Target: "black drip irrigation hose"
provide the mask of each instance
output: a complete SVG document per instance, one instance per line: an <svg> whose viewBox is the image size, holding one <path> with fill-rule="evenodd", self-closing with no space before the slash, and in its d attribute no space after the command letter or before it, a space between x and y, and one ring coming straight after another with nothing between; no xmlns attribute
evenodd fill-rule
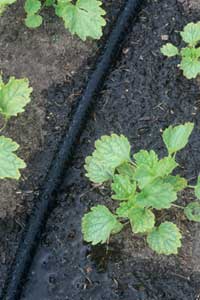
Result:
<svg viewBox="0 0 200 300"><path fill-rule="evenodd" d="M93 99L103 82L113 62L121 47L122 42L127 33L129 21L131 21L137 13L142 0L127 0L126 4L119 16L115 25L106 43L104 50L97 63L96 68L93 73L80 100L79 104L69 128L61 144L57 154L52 163L46 178L44 186L39 195L34 201L36 203L29 218L18 248L15 259L10 271L2 293L1 300L16 300L20 299L24 283L28 275L29 270L47 219L55 205L56 199L55 195L61 183L66 170L66 166L70 163L71 155L77 140L80 135L85 119L93 101Z"/></svg>

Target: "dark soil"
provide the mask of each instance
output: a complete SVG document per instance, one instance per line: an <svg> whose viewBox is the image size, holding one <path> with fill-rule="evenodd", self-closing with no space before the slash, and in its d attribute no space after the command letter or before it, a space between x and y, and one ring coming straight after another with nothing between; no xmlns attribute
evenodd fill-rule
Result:
<svg viewBox="0 0 200 300"><path fill-rule="evenodd" d="M126 42L121 59L107 81L101 96L82 136L71 168L67 174L58 198L59 205L52 213L35 259L26 289L23 296L23 300L116 300L196 300L200 298L200 226L185 219L181 212L176 209L163 211L160 216L160 220L170 220L176 223L180 227L183 234L183 246L177 256L160 256L152 252L147 246L144 237L132 235L129 225L123 232L111 238L110 245L93 247L87 244L83 243L81 231L81 217L95 204L102 203L112 206L112 202L107 188L92 186L85 177L83 165L85 157L92 152L95 140L104 134L117 133L122 133L128 137L133 147L133 152L143 149L155 149L162 157L165 153L161 136L162 130L172 124L179 124L190 120L196 124L189 144L177 157L181 167L179 172L191 182L195 182L200 169L200 86L198 80L189 81L183 77L181 72L177 67L178 59L167 59L162 56L159 50L167 36L171 42L180 45L181 41L178 32L190 21L198 21L199 11L184 11L182 5L175 0L159 1L146 1L143 9ZM184 204L192 200L193 196L186 191L179 197L179 203Z"/></svg>
<svg viewBox="0 0 200 300"><path fill-rule="evenodd" d="M39 29L31 30L24 26L24 11L23 7L24 1L17 1L17 4L9 7L6 12L0 19L0 69L3 73L6 81L10 75L18 78L28 77L33 88L32 100L25 112L17 118L12 118L2 134L11 137L20 144L19 156L26 161L27 167L22 173L22 177L20 181L5 180L0 182L0 291L6 277L8 269L12 262L26 219L32 208L34 196L38 193L63 133L67 130L77 99L81 92L93 66L97 55L124 1L125 0L116 1L106 1L104 6L107 11L107 25L103 39L98 42L90 40L84 43L76 37L70 35L65 29L61 20L55 16L54 11L50 9L44 11L44 23ZM3 121L0 120L0 127Z"/></svg>

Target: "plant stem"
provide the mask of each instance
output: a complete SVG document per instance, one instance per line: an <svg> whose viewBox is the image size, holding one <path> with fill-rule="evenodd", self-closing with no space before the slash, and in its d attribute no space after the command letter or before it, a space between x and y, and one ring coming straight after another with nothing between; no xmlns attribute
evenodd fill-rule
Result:
<svg viewBox="0 0 200 300"><path fill-rule="evenodd" d="M196 186L189 185L186 187L194 189L195 187Z"/></svg>
<svg viewBox="0 0 200 300"><path fill-rule="evenodd" d="M184 207L179 205L173 204L172 205L172 206L177 208L184 209Z"/></svg>
<svg viewBox="0 0 200 300"><path fill-rule="evenodd" d="M5 122L2 128L0 128L0 132L1 132L5 129L7 125L7 121L9 120L5 119Z"/></svg>

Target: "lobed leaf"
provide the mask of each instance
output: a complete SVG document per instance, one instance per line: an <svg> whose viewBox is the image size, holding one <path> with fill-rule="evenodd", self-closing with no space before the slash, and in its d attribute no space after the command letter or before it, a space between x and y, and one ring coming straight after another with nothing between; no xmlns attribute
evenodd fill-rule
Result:
<svg viewBox="0 0 200 300"><path fill-rule="evenodd" d="M134 207L135 208L130 209L128 216L131 224L132 230L135 233L144 233L150 231L154 227L155 223L155 217L151 210L147 209Z"/></svg>
<svg viewBox="0 0 200 300"><path fill-rule="evenodd" d="M29 87L29 83L28 79L16 79L12 76L7 84L2 84L2 82L1 81L0 90L0 114L2 114L5 118L9 118L12 116L17 116L17 114L23 112L25 105L31 101L30 95L33 89Z"/></svg>
<svg viewBox="0 0 200 300"><path fill-rule="evenodd" d="M112 199L119 200L128 200L130 196L132 196L135 194L136 190L136 183L132 183L127 175L115 175L114 178L114 180L111 186L112 190L116 193L113 195L112 194Z"/></svg>
<svg viewBox="0 0 200 300"><path fill-rule="evenodd" d="M169 208L171 207L171 203L175 201L177 197L176 193L171 185L167 183L164 183L160 180L155 180L155 181L148 185L144 187L144 188L141 192L136 195L136 205L142 208L149 208L151 207L159 210L165 208Z"/></svg>
<svg viewBox="0 0 200 300"><path fill-rule="evenodd" d="M175 192L178 192L182 190L187 187L187 183L186 179L179 176L180 175L172 176L174 175L170 175L166 177L163 180L164 183L169 183L173 188Z"/></svg>
<svg viewBox="0 0 200 300"><path fill-rule="evenodd" d="M148 235L147 237L147 241L149 245L153 250L159 254L166 254L164 255L177 254L178 252L178 248L181 247L181 239L182 237L180 232L176 225L170 222L163 222L159 227L155 227Z"/></svg>
<svg viewBox="0 0 200 300"><path fill-rule="evenodd" d="M19 145L10 139L3 136L0 136L0 179L9 178L15 179L19 179L20 177L20 172L19 170L24 168L27 166L26 165L23 160L22 160L15 154L14 153L19 147Z"/></svg>
<svg viewBox="0 0 200 300"><path fill-rule="evenodd" d="M101 8L102 2L97 0L77 0L75 5L71 0L58 0L56 7L56 14L64 20L65 26L72 34L77 34L84 42L88 36L94 39L99 39L102 35L102 28L106 23L103 17L105 15L105 11Z"/></svg>
<svg viewBox="0 0 200 300"><path fill-rule="evenodd" d="M184 148L188 142L189 137L191 134L194 127L194 123L193 123L188 122L183 125L179 125L174 127L170 126L166 129L164 130L163 135L163 140L167 148L170 155Z"/></svg>
<svg viewBox="0 0 200 300"><path fill-rule="evenodd" d="M82 220L82 230L84 238L85 241L90 242L91 242L93 246L99 243L105 243L109 238L111 234L118 233L123 227L123 225L117 220L116 216L111 213L105 206L101 205L96 205L98 206L92 207L91 212L85 214Z"/></svg>
<svg viewBox="0 0 200 300"><path fill-rule="evenodd" d="M187 218L191 221L200 222L200 203L198 202L193 202L189 204L185 207L184 212Z"/></svg>
<svg viewBox="0 0 200 300"><path fill-rule="evenodd" d="M125 201L120 202L120 204L116 211L117 215L122 218L129 218L129 213L132 207L133 209L134 205L134 199L129 199L131 200Z"/></svg>
<svg viewBox="0 0 200 300"><path fill-rule="evenodd" d="M168 43L167 44L162 46L161 51L162 54L168 57L172 57L178 55L179 53L179 52L178 48L173 45L174 44Z"/></svg>
<svg viewBox="0 0 200 300"><path fill-rule="evenodd" d="M191 46L195 46L200 40L200 22L195 23L191 22L192 23L189 23L185 26L183 31L181 33L182 39Z"/></svg>
<svg viewBox="0 0 200 300"><path fill-rule="evenodd" d="M85 168L87 172L86 175L92 181L96 183L101 183L111 178L114 174L115 169L124 163L130 161L130 145L126 137L122 135L119 136L115 134L110 135L112 136L102 136L101 139L97 140L95 144L95 150L92 154L92 156L87 157L86 160Z"/></svg>

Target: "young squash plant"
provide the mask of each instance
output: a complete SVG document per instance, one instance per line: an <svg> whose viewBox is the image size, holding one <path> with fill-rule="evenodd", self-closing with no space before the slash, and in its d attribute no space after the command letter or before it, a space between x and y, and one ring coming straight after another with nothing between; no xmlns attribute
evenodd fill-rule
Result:
<svg viewBox="0 0 200 300"><path fill-rule="evenodd" d="M24 111L25 106L30 102L30 95L33 89L29 87L29 83L28 79L15 79L15 77L11 77L7 83L3 83L2 74L0 74L0 114L4 120L5 125L12 116L16 116ZM27 167L24 161L18 157L15 153L18 149L19 145L10 138L0 135L0 179L10 178L15 179L20 179L20 169Z"/></svg>
<svg viewBox="0 0 200 300"><path fill-rule="evenodd" d="M41 16L41 12L44 7L52 6L55 10L55 14L59 17L64 21L65 28L69 30L73 34L77 34L84 42L88 36L89 37L95 39L99 39L102 35L102 28L107 24L103 16L107 13L101 8L102 2L98 0L76 0L75 2L71 0L44 0L46 1L38 0L26 0L24 7L26 14L25 23L27 27L32 28L36 28L40 26L43 21L43 17ZM18 0L3 0L2 12L8 4L16 2ZM0 7L0 13L1 11L1 5Z"/></svg>
<svg viewBox="0 0 200 300"><path fill-rule="evenodd" d="M177 199L177 193L186 188L194 188L195 196L200 199L200 176L198 179L197 185L193 187L188 184L185 178L178 175L173 175L172 172L178 165L175 158L177 152L185 147L188 142L189 137L194 127L194 123L186 123L183 125L171 126L164 130L162 137L168 151L168 155L160 159L154 150L147 151L143 149L131 156L131 146L126 136L113 134L110 136L102 136L95 144L95 149L91 156L87 157L85 165L86 175L93 183L101 184L107 181L110 183L112 192L112 199L118 203L118 207L113 214L105 205L99 205L92 207L90 212L84 215L82 221L82 230L85 241L90 242L94 245L108 241L110 236L121 231L125 222L129 221L134 234L146 234L148 244L153 250L159 254L169 255L178 253L178 248L181 247L181 240L182 236L180 231L176 225L168 220L160 224L156 220L155 211L160 210L173 208L173 206L182 208L187 218L192 221L200 222L200 200L193 202L184 208L173 204Z"/></svg>
<svg viewBox="0 0 200 300"><path fill-rule="evenodd" d="M199 45L200 41L200 22L196 22L198 23L190 23L185 26L183 31L180 33L183 40L183 41L188 45L180 50L177 47L170 43L168 43L161 48L161 50L162 54L168 57L179 56L181 57L181 61L179 65L178 65L181 70L182 70L185 77L189 79L196 78L200 73L200 49Z"/></svg>

